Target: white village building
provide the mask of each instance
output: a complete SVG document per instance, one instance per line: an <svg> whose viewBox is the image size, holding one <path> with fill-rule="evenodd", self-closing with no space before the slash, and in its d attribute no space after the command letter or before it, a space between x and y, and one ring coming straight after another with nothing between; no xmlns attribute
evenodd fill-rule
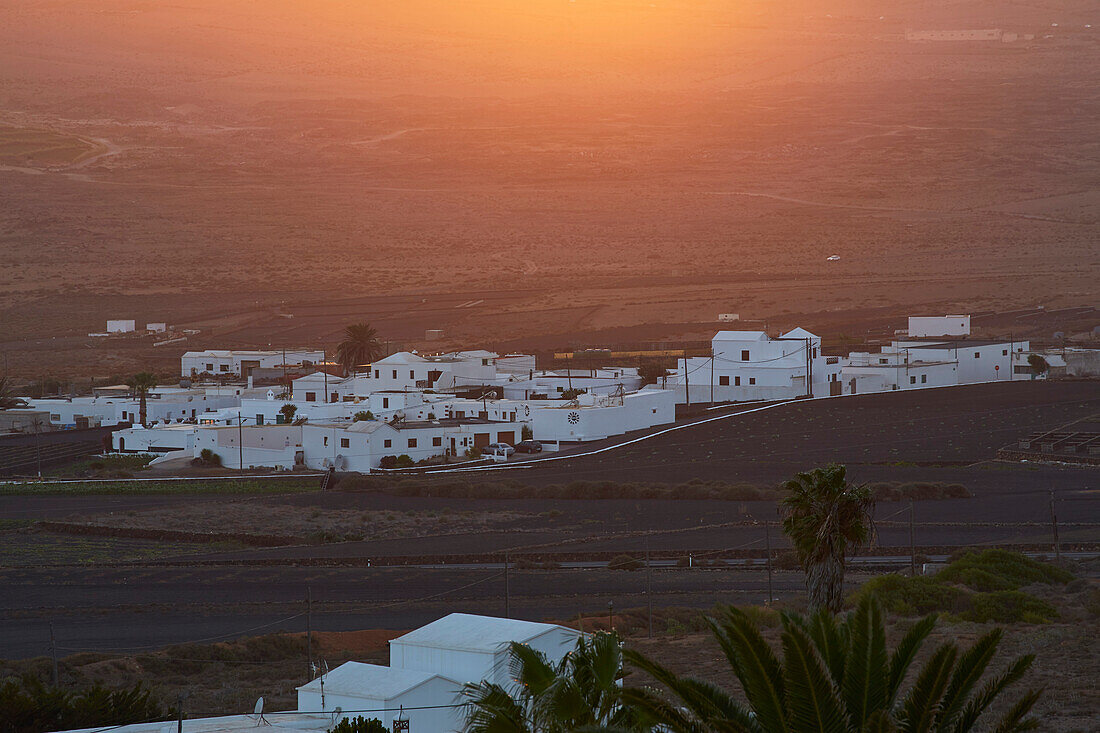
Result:
<svg viewBox="0 0 1100 733"><path fill-rule="evenodd" d="M283 367L298 369L324 363L325 355L323 351L304 349L289 349L285 350L219 350L187 351L181 358L181 377L192 377L203 374L210 374L216 376L226 376L247 377L254 368L273 369Z"/></svg>

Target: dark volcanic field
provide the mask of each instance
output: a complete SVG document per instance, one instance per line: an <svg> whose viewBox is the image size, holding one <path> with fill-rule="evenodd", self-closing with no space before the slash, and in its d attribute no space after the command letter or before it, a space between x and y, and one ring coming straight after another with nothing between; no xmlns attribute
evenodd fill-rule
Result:
<svg viewBox="0 0 1100 733"><path fill-rule="evenodd" d="M762 557L765 535L760 521L776 517L771 502L633 500L466 499L336 491L331 493L264 496L249 500L299 508L303 514L329 510L523 512L527 516L504 529L391 539L260 549L160 545L148 561L104 561L101 550L110 543L62 535L10 534L6 542L30 541L100 548L94 560L46 567L24 562L0 569L0 657L45 654L51 618L62 648L122 649L305 627L300 614L307 587L313 591L315 629L409 628L451 611L503 612L503 579L499 567L384 568L408 557L473 555L570 556L651 550L659 557L731 557L749 552ZM956 482L969 488L973 498L915 502L915 543L929 554L947 547L1000 544L1050 545L1048 490L1057 490L1061 540L1066 547L1100 542L1100 505L1096 469L993 461L997 449L1028 433L1056 428L1100 413L1100 383L1030 381L796 403L697 424L596 455L546 462L504 473L533 486L574 481L685 482L695 478L766 485L784 480L797 471L835 461L847 464L853 481ZM512 569L510 580L512 614L530 618L559 618L645 604L645 574L601 569ZM662 569L652 572L653 603L658 606L708 606L718 600L759 601L766 595L766 574L760 568ZM240 501L240 497L169 496L0 497L0 520L23 520L100 512L129 512L208 502ZM879 503L879 554L908 545L908 503ZM802 579L797 571L776 573L775 593L786 598L800 592ZM438 476L431 481L500 481L503 476L467 473ZM772 528L772 547L785 548L781 535Z"/></svg>

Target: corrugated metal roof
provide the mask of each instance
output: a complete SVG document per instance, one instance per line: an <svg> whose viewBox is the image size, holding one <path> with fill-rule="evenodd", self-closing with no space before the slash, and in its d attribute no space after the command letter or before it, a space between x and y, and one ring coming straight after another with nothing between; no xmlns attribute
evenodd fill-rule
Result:
<svg viewBox="0 0 1100 733"><path fill-rule="evenodd" d="M453 613L395 639L390 642L468 651L495 652L511 642L527 642L553 629L562 629L579 636L580 632L557 625L460 613Z"/></svg>
<svg viewBox="0 0 1100 733"><path fill-rule="evenodd" d="M457 686L458 682L434 673L356 662L347 662L325 675L325 692L331 694L340 694L383 701L390 700L437 677L452 682ZM320 692L320 679L318 678L296 689L312 692Z"/></svg>

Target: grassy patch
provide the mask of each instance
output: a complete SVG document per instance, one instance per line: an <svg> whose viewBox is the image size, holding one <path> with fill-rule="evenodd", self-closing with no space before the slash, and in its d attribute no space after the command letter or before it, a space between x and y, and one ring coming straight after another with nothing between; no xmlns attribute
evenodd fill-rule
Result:
<svg viewBox="0 0 1100 733"><path fill-rule="evenodd" d="M1046 623L1059 617L1057 609L1049 603L1019 589L1023 586L1035 583L1067 583L1073 579L1073 575L1058 567L1033 560L1022 555L1002 550L987 550L963 554L934 576L911 577L894 574L877 577L864 584L853 596L854 602L866 594L874 594L888 611L905 617L945 611L962 621L1012 623Z"/></svg>
<svg viewBox="0 0 1100 733"><path fill-rule="evenodd" d="M336 487L345 491L375 491L401 496L424 496L478 499L555 499L573 500L594 499L665 499L739 501L774 501L782 498L786 493L777 485L758 485L696 479L679 484L603 481L579 481L541 486L531 486L514 479L491 482L464 479L434 480L416 477L372 476L343 476ZM965 498L972 494L962 485L933 482L892 483L871 484L876 500L883 501Z"/></svg>
<svg viewBox="0 0 1100 733"><path fill-rule="evenodd" d="M280 479L249 478L218 480L174 480L170 479L147 481L92 480L73 482L34 482L0 485L0 495L131 495L210 494L268 494L295 493L319 490L321 479L315 476Z"/></svg>
<svg viewBox="0 0 1100 733"><path fill-rule="evenodd" d="M47 475L60 478L83 478L106 479L131 478L135 472L144 471L155 456L148 454L126 454L86 458L64 466L54 468L47 471Z"/></svg>

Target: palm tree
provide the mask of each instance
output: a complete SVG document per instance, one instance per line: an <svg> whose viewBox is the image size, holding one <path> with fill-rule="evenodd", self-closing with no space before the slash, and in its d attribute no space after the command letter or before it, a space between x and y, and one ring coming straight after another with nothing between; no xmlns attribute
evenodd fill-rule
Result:
<svg viewBox="0 0 1100 733"><path fill-rule="evenodd" d="M622 651L617 634L601 632L578 640L574 649L557 664L551 663L544 654L523 644L513 642L510 646L509 672L515 683L512 689L487 681L466 684L461 692L468 703L465 733L562 733L585 730L649 731L649 727L640 723L635 712L621 706Z"/></svg>
<svg viewBox="0 0 1100 733"><path fill-rule="evenodd" d="M823 608L835 613L841 609L844 566L847 553L870 542L874 535L873 515L874 501L872 491L867 486L853 486L846 481L844 465L830 464L824 468L798 473L795 478L786 482L783 487L790 494L782 501L783 531L791 539L800 562L807 574L807 587L811 609Z"/></svg>
<svg viewBox="0 0 1100 733"><path fill-rule="evenodd" d="M10 409L26 407L26 401L14 395L14 385L8 376L0 376L0 409Z"/></svg>
<svg viewBox="0 0 1100 733"><path fill-rule="evenodd" d="M887 653L882 610L874 597L865 597L855 611L842 620L822 609L808 618L786 613L782 616L781 658L777 656L748 616L736 608L726 607L718 618L707 619L744 693L747 706L716 685L690 677L682 678L632 649L625 652L626 659L670 690L672 700L649 688L624 690L623 700L672 733L790 733L829 732L970 733L1003 691L1022 677L1035 655L1022 656L980 685L1002 636L1002 629L991 630L964 651L951 641L940 646L919 669L907 694L901 688L917 653L935 624L935 616L927 616L911 627L891 655ZM1037 721L1027 717L1042 691L1032 690L1020 695L992 729L1002 733L1029 730Z"/></svg>
<svg viewBox="0 0 1100 733"><path fill-rule="evenodd" d="M148 392L157 386L157 380L155 374L148 372L141 372L136 374L126 382L132 393L139 397L139 412L140 424L144 427L146 423L147 405L146 401Z"/></svg>
<svg viewBox="0 0 1100 733"><path fill-rule="evenodd" d="M345 374L351 373L357 365L373 361L381 355L381 349L376 330L367 323L358 323L345 327L343 339L337 347L336 358L343 367Z"/></svg>

